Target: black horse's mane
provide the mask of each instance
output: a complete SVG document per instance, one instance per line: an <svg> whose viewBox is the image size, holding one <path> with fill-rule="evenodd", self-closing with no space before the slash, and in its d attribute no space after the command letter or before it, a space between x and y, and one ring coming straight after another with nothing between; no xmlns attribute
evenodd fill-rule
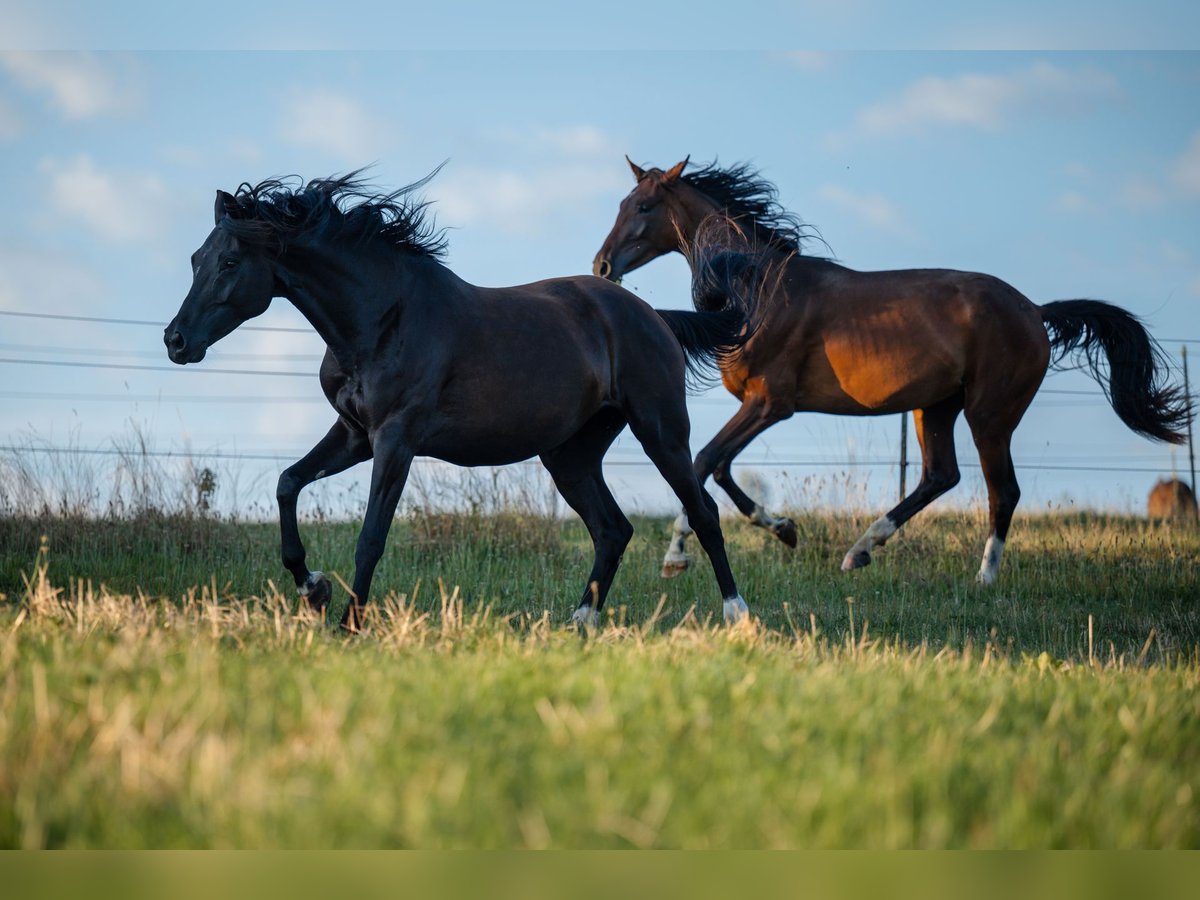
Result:
<svg viewBox="0 0 1200 900"><path fill-rule="evenodd" d="M229 226L238 238L280 252L298 238L318 236L332 240L341 239L353 241L382 240L401 250L436 259L442 258L447 250L444 229L437 228L428 212L428 201L414 195L438 173L440 166L427 176L400 189L385 193L375 191L359 170L343 175L311 180L306 183L299 176L267 179L255 185L243 182L233 194L237 207L229 210Z"/></svg>
<svg viewBox="0 0 1200 900"><path fill-rule="evenodd" d="M824 243L814 228L801 222L799 217L782 207L778 201L778 189L748 163L737 163L723 169L714 161L681 176L682 180L711 198L733 219L748 219L769 246L789 252L801 253L803 243L809 239Z"/></svg>

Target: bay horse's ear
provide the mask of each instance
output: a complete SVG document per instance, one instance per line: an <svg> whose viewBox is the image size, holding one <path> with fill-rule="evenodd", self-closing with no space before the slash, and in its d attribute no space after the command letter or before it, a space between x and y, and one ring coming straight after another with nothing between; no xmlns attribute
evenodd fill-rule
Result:
<svg viewBox="0 0 1200 900"><path fill-rule="evenodd" d="M673 181L679 179L690 159L690 155L674 166L665 173L664 179L667 181Z"/></svg>
<svg viewBox="0 0 1200 900"><path fill-rule="evenodd" d="M240 212L240 206L234 196L222 190L217 190L214 211L214 223L219 224L222 219L227 215L236 218Z"/></svg>
<svg viewBox="0 0 1200 900"><path fill-rule="evenodd" d="M625 157L634 175L635 180L639 182L644 179L647 172L636 164L626 155Z"/></svg>

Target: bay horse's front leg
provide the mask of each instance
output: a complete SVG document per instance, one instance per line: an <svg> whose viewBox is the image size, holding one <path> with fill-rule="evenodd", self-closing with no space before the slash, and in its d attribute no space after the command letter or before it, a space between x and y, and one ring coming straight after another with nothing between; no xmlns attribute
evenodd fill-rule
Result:
<svg viewBox="0 0 1200 900"><path fill-rule="evenodd" d="M352 597L341 617L341 624L355 629L360 623L362 606L369 600L370 587L374 572L385 547L387 536L408 476L413 456L402 427L386 425L375 434L373 442L374 458L367 508L355 553L355 571Z"/></svg>
<svg viewBox="0 0 1200 900"><path fill-rule="evenodd" d="M371 457L371 449L366 435L339 418L326 435L301 459L281 473L277 489L280 522L282 562L292 575L301 594L314 609L323 610L331 598L331 585L322 572L312 572L306 567L305 550L299 534L297 519L297 501L300 491L315 480L336 474Z"/></svg>
<svg viewBox="0 0 1200 900"><path fill-rule="evenodd" d="M770 532L790 547L797 546L796 526L790 519L770 516L733 481L730 470L733 460L757 436L772 425L791 416L791 409L773 407L763 396L747 394L740 409L699 453L694 461L694 470L702 485L710 475L732 500L737 508L751 523ZM663 561L662 576L668 578L680 574L688 567L690 559L686 551L686 539L692 532L685 514L681 514L675 521L671 542Z"/></svg>

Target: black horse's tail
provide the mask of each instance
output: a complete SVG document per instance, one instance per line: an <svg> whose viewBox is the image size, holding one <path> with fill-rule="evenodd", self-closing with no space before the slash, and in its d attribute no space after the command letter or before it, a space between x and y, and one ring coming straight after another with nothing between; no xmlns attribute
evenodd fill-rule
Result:
<svg viewBox="0 0 1200 900"><path fill-rule="evenodd" d="M1055 368L1068 368L1061 363L1067 354L1077 351L1082 354L1093 377L1098 381L1118 416L1134 432L1153 439L1180 444L1185 440L1185 430L1192 413L1190 400L1180 388L1165 383L1169 364L1164 353L1137 317L1119 307L1100 301L1080 299L1051 302L1040 307L1043 321L1048 330L1055 355L1052 364Z"/></svg>
<svg viewBox="0 0 1200 900"><path fill-rule="evenodd" d="M721 363L737 352L744 343L748 329L744 312L735 306L716 312L655 309L668 326L684 351L689 389L703 389L715 383Z"/></svg>

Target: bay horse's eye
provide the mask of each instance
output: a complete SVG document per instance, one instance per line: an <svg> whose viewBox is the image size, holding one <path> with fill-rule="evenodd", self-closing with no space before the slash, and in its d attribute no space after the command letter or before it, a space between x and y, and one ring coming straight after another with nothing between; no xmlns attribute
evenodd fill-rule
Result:
<svg viewBox="0 0 1200 900"><path fill-rule="evenodd" d="M641 214L648 213L652 209L652 205L647 203L639 203L637 207L637 212Z"/></svg>

